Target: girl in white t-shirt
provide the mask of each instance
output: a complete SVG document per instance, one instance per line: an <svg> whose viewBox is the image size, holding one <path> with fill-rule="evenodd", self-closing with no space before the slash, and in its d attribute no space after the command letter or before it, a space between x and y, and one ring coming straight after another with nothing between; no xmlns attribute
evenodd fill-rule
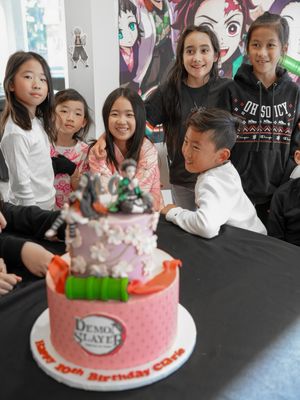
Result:
<svg viewBox="0 0 300 400"><path fill-rule="evenodd" d="M53 209L55 200L54 176L50 154L50 145L49 141L53 141L55 134L53 89L49 66L43 57L33 52L18 51L11 55L7 63L4 81L4 87L6 99L5 107L0 119L1 148L8 168L9 178L9 201L18 205L37 205L44 209Z"/></svg>
<svg viewBox="0 0 300 400"><path fill-rule="evenodd" d="M69 197L71 192L77 188L81 174L89 170L87 157L89 146L83 141L88 133L92 120L87 103L83 96L74 89L66 89L59 92L55 95L55 107L56 119L57 135L55 143L51 147L51 157L55 157L64 156L74 164L74 171L72 175L65 173L59 173L55 175L55 180L54 184L56 191L56 208L62 208L64 203L68 202Z"/></svg>

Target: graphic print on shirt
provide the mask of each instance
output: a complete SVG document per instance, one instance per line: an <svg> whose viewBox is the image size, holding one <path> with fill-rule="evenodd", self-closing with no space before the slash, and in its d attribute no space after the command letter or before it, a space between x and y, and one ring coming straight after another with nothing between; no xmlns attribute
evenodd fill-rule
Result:
<svg viewBox="0 0 300 400"><path fill-rule="evenodd" d="M269 143L273 142L276 143L288 144L290 143L293 127L295 108L295 104L290 102L284 101L278 104L274 104L273 106L260 104L249 100L240 99L235 96L233 103L233 113L241 118L243 122L243 132L239 132L237 138L238 143L252 142Z"/></svg>

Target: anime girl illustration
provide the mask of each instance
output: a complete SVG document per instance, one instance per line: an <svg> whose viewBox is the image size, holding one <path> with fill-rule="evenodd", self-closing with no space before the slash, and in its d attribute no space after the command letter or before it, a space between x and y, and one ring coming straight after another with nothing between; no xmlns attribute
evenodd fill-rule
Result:
<svg viewBox="0 0 300 400"><path fill-rule="evenodd" d="M139 61L139 54L138 50L143 32L139 26L137 16L137 7L129 0L119 0L119 33L120 65L120 85L130 87L138 92L139 84L133 79L135 78Z"/></svg>
<svg viewBox="0 0 300 400"><path fill-rule="evenodd" d="M269 12L279 14L286 19L289 25L290 30L288 51L287 54L295 60L300 61L300 26L299 22L300 8L300 0L275 0L270 8ZM300 77L289 73L294 82L300 83Z"/></svg>
<svg viewBox="0 0 300 400"><path fill-rule="evenodd" d="M173 28L181 30L189 24L202 25L206 25L216 32L220 42L221 52L221 61L219 67L219 72L220 76L233 77L243 60L244 46L244 37L251 21L250 11L256 8L251 0L182 0L179 2L172 0L176 3L175 11L177 15Z"/></svg>

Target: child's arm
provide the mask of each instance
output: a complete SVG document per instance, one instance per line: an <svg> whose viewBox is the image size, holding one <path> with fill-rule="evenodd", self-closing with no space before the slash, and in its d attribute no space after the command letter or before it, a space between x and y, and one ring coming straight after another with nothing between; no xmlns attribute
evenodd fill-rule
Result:
<svg viewBox="0 0 300 400"><path fill-rule="evenodd" d="M14 274L8 274L6 270L6 266L3 259L1 257L0 259L0 296L4 295L11 291L16 284L22 280L22 278L21 277Z"/></svg>
<svg viewBox="0 0 300 400"><path fill-rule="evenodd" d="M90 152L92 152L94 157L99 160L104 159L106 159L107 156L106 147L105 133L101 134L97 141L93 144L91 149Z"/></svg>
<svg viewBox="0 0 300 400"><path fill-rule="evenodd" d="M96 155L96 151L93 146L89 154L89 165L91 172L95 173L99 173L100 175L101 184L104 190L107 191L108 186L108 182L114 173L115 171L112 170L109 166L106 160L106 157L100 158L99 159Z"/></svg>
<svg viewBox="0 0 300 400"><path fill-rule="evenodd" d="M160 187L160 175L158 163L158 155L156 147L147 139L144 140L140 155L140 159L138 163L136 177L138 180L140 188L145 192L149 192L153 198L153 205L155 210L158 211L162 208L163 202Z"/></svg>
<svg viewBox="0 0 300 400"><path fill-rule="evenodd" d="M218 235L221 226L227 222L233 205L234 204L231 198L234 197L234 193L228 193L215 180L206 179L201 185L196 184L195 193L195 202L198 207L196 211L191 211L183 209L180 207L170 207L169 211L166 214L166 219L181 227L181 228L190 233L209 239Z"/></svg>
<svg viewBox="0 0 300 400"><path fill-rule="evenodd" d="M29 165L30 161L29 151L30 145L26 137L21 134L11 134L5 137L4 137L1 143L1 148L9 170L10 185L15 198L18 204L27 205L32 205L36 204L35 197L31 188L31 173Z"/></svg>
<svg viewBox="0 0 300 400"><path fill-rule="evenodd" d="M191 211L183 209L180 207L172 207L166 214L166 219L171 222L177 225L189 233L193 234L198 235L205 238L210 239L218 235L221 225L212 220L209 219L203 210L198 209L195 211ZM211 215L210 217L212 218L215 216Z"/></svg>
<svg viewBox="0 0 300 400"><path fill-rule="evenodd" d="M29 242L25 239L8 234L4 233L1 233L0 238L0 257L3 258L8 270L24 265L30 271L35 275L41 276L42 272L45 272L45 264L49 259L51 260L49 253L52 254L46 250L41 246L35 243Z"/></svg>
<svg viewBox="0 0 300 400"><path fill-rule="evenodd" d="M81 157L74 172L71 176L70 179L71 187L73 191L77 189L79 184L79 180L80 180L82 174L86 172L89 172L90 170L88 159L89 147L88 145L82 142L81 144L80 142L80 155Z"/></svg>
<svg viewBox="0 0 300 400"><path fill-rule="evenodd" d="M4 203L1 210L7 222L7 225L4 232L8 233L17 234L26 236L30 236L35 239L43 239L46 231L50 228L55 220L59 216L60 211L51 211L43 210L36 206L18 206L8 203ZM59 231L59 238L62 239L64 238L64 229L63 225Z"/></svg>
<svg viewBox="0 0 300 400"><path fill-rule="evenodd" d="M48 266L53 256L53 254L41 246L35 243L26 241L23 246L21 252L21 258L23 263L28 270L34 275L41 277L45 276L47 271Z"/></svg>
<svg viewBox="0 0 300 400"><path fill-rule="evenodd" d="M54 212L42 210L38 207L34 206L30 207L16 206L5 202L2 206L3 216L0 212L0 221L1 227L6 230L0 236L0 257L3 257L8 267L14 267L23 265L36 276L44 276L47 270L47 267L53 256L53 254L36 243L30 242L23 238L14 236L16 232L34 236L37 238L43 238L47 229L49 229L60 212ZM17 276L10 275L9 277L0 275L5 289L9 289L7 283L11 284L18 281ZM62 238L65 235L60 232ZM7 221L7 225L2 223Z"/></svg>
<svg viewBox="0 0 300 400"><path fill-rule="evenodd" d="M47 270L47 266L51 260L53 256L53 254L41 246L28 240L3 233L0 236L0 256L3 258L8 269L13 268L24 265L29 271L35 275L40 277L44 276Z"/></svg>
<svg viewBox="0 0 300 400"><path fill-rule="evenodd" d="M169 204L165 206L160 210L160 212L161 214L166 215L172 208L176 208L176 205L174 204Z"/></svg>

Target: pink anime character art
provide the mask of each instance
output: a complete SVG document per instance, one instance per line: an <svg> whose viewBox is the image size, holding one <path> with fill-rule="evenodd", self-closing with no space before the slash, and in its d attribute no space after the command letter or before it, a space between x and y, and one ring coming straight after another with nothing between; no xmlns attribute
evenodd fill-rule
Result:
<svg viewBox="0 0 300 400"><path fill-rule="evenodd" d="M118 35L119 39L120 59L120 85L123 87L129 87L137 91L139 90L139 82L135 80L139 61L139 47L143 33L143 32L138 23L137 8L133 2L129 0L119 0L119 30Z"/></svg>
<svg viewBox="0 0 300 400"><path fill-rule="evenodd" d="M206 25L216 32L220 42L221 50L221 55L219 69L220 76L232 78L243 61L244 45L244 37L251 21L250 13L255 7L252 0L180 0L182 1L172 0L176 3L175 11L177 16L173 27L180 30L189 25L193 24L197 26L202 25Z"/></svg>

